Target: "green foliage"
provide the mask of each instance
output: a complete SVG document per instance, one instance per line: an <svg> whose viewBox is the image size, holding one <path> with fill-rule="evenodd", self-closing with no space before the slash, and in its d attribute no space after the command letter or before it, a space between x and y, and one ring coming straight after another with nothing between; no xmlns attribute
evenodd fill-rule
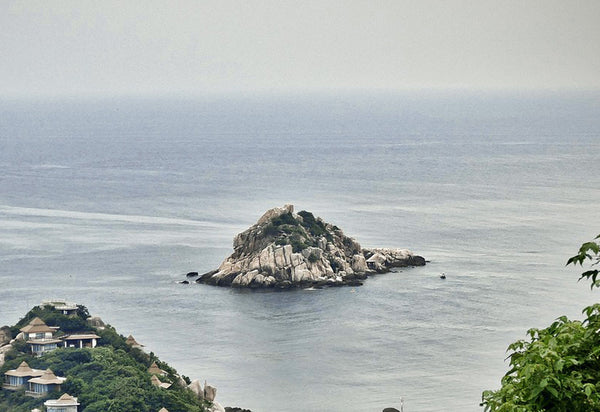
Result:
<svg viewBox="0 0 600 412"><path fill-rule="evenodd" d="M296 226L298 225L298 221L294 218L292 214L288 212L288 213L283 214L272 219L271 221L272 225L276 226L287 225L291 225Z"/></svg>
<svg viewBox="0 0 600 412"><path fill-rule="evenodd" d="M327 226L322 220L315 218L312 213L305 211L301 211L297 214L303 218L298 220L290 213L284 214L272 219L270 223L265 226L263 230L266 236L276 237L275 244L280 246L283 245L292 245L293 252L297 253L309 247L314 247L318 246L318 239L324 237L329 241L333 241L333 235L327 230Z"/></svg>
<svg viewBox="0 0 600 412"><path fill-rule="evenodd" d="M292 234L289 238L289 242L292 246L292 250L294 253L298 253L310 246L305 243L304 238L299 235L295 233L296 234Z"/></svg>
<svg viewBox="0 0 600 412"><path fill-rule="evenodd" d="M578 264L582 266L584 261L588 259L593 261L592 265L597 265L600 261L600 244L596 241L600 238L599 234L593 241L584 243L580 248L578 254L572 257L568 260L567 264ZM584 278L591 279L591 288L600 287L600 280L597 280L598 274L598 269L589 270L581 274L580 280Z"/></svg>
<svg viewBox="0 0 600 412"><path fill-rule="evenodd" d="M595 305L585 309L585 313L589 314L584 322L570 321L565 317L561 317L549 327L541 330L535 329L528 330L529 340L521 340L509 345L511 370L502 378L502 388L497 391L484 391L483 402L486 411L600 411L600 339L595 332L600 326L600 305Z"/></svg>
<svg viewBox="0 0 600 412"><path fill-rule="evenodd" d="M327 230L325 223L321 220L315 218L313 214L307 211L301 211L297 214L303 217L302 226L306 228L310 234L316 237L320 237L325 236L327 240L332 241L333 237Z"/></svg>
<svg viewBox="0 0 600 412"><path fill-rule="evenodd" d="M26 342L22 340L16 340L12 345L12 349L8 351L5 355L5 361L8 361L14 359L19 356L23 353L28 351Z"/></svg>
<svg viewBox="0 0 600 412"><path fill-rule="evenodd" d="M41 369L51 368L58 376L66 376L67 380L61 393L51 395L42 399L56 398L65 392L79 398L82 412L99 411L129 411L154 412L165 406L169 411L192 412L200 412L205 410L206 404L196 399L192 392L175 384L168 389L158 388L151 384L147 363L140 363L124 350L108 346L90 349L61 348L46 354L42 357L34 358L25 354L9 362L2 367L2 371L16 368L21 361L26 360L31 367ZM22 409L29 411L33 407L29 397L21 395L9 397L6 391L0 391L0 410L19 410L25 404L30 409ZM166 364L155 359L161 368L167 371L168 377L160 377L164 381L176 382L175 371ZM11 408L1 409L2 401Z"/></svg>
<svg viewBox="0 0 600 412"><path fill-rule="evenodd" d="M0 390L0 411L21 412L29 412L35 408L41 408L45 398L39 399L32 398L24 395L24 390L14 391Z"/></svg>
<svg viewBox="0 0 600 412"><path fill-rule="evenodd" d="M288 241L287 237L282 237L275 240L275 244L281 246L289 244Z"/></svg>
<svg viewBox="0 0 600 412"><path fill-rule="evenodd" d="M319 258L317 254L313 252L309 255L308 260L309 262L314 263L318 261L319 259Z"/></svg>
<svg viewBox="0 0 600 412"><path fill-rule="evenodd" d="M268 224L263 230L264 234L267 236L277 236L280 232L280 228L272 224Z"/></svg>
<svg viewBox="0 0 600 412"><path fill-rule="evenodd" d="M62 332L67 333L86 331L94 329L88 325L87 320L89 316L88 310L82 305L78 305L78 309L76 315L72 316L65 315L48 306L41 307L37 306L30 310L11 330L14 336L35 317L39 317L49 326L58 326Z"/></svg>
<svg viewBox="0 0 600 412"><path fill-rule="evenodd" d="M486 412L523 411L555 411L559 412L582 411L600 411L600 323L600 304L596 304L583 309L584 321L572 321L562 316L546 329L532 329L528 331L528 339L515 342L508 347L510 362L510 369L502 379L502 387L496 391L484 391L482 395L482 405ZM588 258L598 264L599 245L595 242L583 243L577 255L569 259L567 264L581 264ZM581 278L591 278L593 287L600 287L596 281L597 271L587 271L582 274Z"/></svg>
<svg viewBox="0 0 600 412"><path fill-rule="evenodd" d="M98 346L110 346L116 349L120 349L125 351L129 351L130 349L126 342L126 338L116 332L116 330L111 325L106 325L105 329L97 330L96 333L101 337L98 341Z"/></svg>

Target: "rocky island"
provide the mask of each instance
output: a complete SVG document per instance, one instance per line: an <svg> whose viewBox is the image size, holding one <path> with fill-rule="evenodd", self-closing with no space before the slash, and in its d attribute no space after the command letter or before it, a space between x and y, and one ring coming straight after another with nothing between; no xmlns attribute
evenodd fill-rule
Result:
<svg viewBox="0 0 600 412"><path fill-rule="evenodd" d="M217 269L201 275L196 279L197 283L221 286L259 288L273 287L278 288L339 286L346 285L356 286L363 285L361 281L371 274L388 272L394 267L421 266L425 265L425 259L406 249L396 249L384 248L366 249L336 226L326 222L307 211L294 212L294 205L288 205L270 209L252 226L235 237L233 244L234 251Z"/></svg>

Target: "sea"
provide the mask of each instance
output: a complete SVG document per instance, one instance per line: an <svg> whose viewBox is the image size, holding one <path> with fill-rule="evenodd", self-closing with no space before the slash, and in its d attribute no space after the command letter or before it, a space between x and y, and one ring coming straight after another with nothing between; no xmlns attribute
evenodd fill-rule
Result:
<svg viewBox="0 0 600 412"><path fill-rule="evenodd" d="M600 300L600 293L578 278L583 269L564 265L582 244L600 234L600 92L485 92L437 91L139 97L0 98L0 324L14 325L31 307L49 299L63 299L88 306L89 311L134 338L184 375L215 386L220 404L247 408L255 412L345 411L367 412L392 407L405 411L480 411L481 391L498 388L508 368L507 345L526 336L528 328L544 328L562 315L581 320L581 309ZM267 209L290 203L338 226L365 247L405 247L428 259L428 265L370 277L362 286L316 290L258 291L179 283L189 271L211 271L232 252L233 237L254 223Z"/></svg>

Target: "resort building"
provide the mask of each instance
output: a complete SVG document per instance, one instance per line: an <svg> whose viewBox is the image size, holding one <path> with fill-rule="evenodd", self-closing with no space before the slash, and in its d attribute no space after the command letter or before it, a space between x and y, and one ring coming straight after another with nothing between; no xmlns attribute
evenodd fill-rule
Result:
<svg viewBox="0 0 600 412"><path fill-rule="evenodd" d="M166 389L167 389L173 384L169 383L165 383L161 382L159 378L155 375L152 375L151 379L151 383L156 386L159 387Z"/></svg>
<svg viewBox="0 0 600 412"><path fill-rule="evenodd" d="M20 329L23 334L24 338L32 353L38 356L46 352L56 349L61 342L61 340L53 338L53 335L57 328L52 328L48 326L38 317L36 317L26 326Z"/></svg>
<svg viewBox="0 0 600 412"><path fill-rule="evenodd" d="M46 408L46 412L77 412L79 404L76 397L73 397L65 393L59 399L55 400L49 400L44 403Z"/></svg>
<svg viewBox="0 0 600 412"><path fill-rule="evenodd" d="M31 378L41 377L44 373L44 370L33 369L24 361L22 361L18 368L13 370L9 370L5 372L5 382L3 386L4 389L13 390L17 390L28 387L28 383Z"/></svg>
<svg viewBox="0 0 600 412"><path fill-rule="evenodd" d="M63 345L64 347L79 348L95 348L97 345L97 340L101 337L93 333L81 333L79 334L73 334L62 337Z"/></svg>
<svg viewBox="0 0 600 412"><path fill-rule="evenodd" d="M158 367L156 363L157 362L153 362L149 368L148 367L148 371L150 374L157 375L166 375L166 372Z"/></svg>
<svg viewBox="0 0 600 412"><path fill-rule="evenodd" d="M59 299L54 300L42 301L41 307L51 307L65 315L71 316L72 315L76 315L78 308L77 304L69 302L65 300Z"/></svg>
<svg viewBox="0 0 600 412"><path fill-rule="evenodd" d="M48 368L41 377L31 378L28 383L28 389L24 394L35 397L40 397L45 396L48 392L55 391L59 391L62 385L67 379L63 377L58 377Z"/></svg>
<svg viewBox="0 0 600 412"><path fill-rule="evenodd" d="M126 344L127 344L133 348L137 348L141 349L144 345L138 343L132 335L129 335L126 340Z"/></svg>

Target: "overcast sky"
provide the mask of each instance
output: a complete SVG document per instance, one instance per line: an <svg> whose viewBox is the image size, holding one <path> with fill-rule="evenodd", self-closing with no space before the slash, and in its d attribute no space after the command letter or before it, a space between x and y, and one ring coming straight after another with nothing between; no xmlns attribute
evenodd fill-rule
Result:
<svg viewBox="0 0 600 412"><path fill-rule="evenodd" d="M488 89L600 89L600 1L553 0L531 1L474 0L412 1L250 1L67 1L45 0L10 1L0 0L0 96L26 95L219 93L264 91L275 92L331 90L450 88Z"/></svg>

